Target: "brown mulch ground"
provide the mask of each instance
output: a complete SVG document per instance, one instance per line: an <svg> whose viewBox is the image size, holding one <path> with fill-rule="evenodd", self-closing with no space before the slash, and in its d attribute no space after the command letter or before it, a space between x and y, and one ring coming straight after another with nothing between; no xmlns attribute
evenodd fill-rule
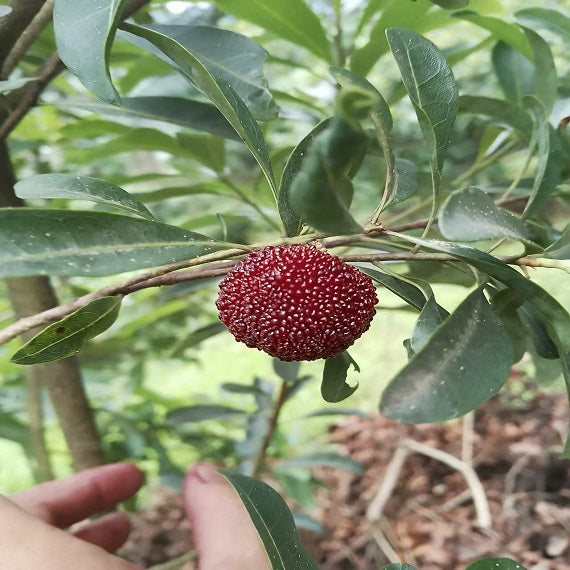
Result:
<svg viewBox="0 0 570 570"><path fill-rule="evenodd" d="M338 470L322 469L314 473L328 485L318 491L318 517L329 530L324 538L303 533L304 539L323 570L376 570L389 561L385 553L392 550L405 561L423 570L463 570L474 559L489 556L505 556L514 558L529 570L570 570L570 461L559 460L561 436L567 428L568 402L562 394L540 394L529 400L510 394L497 397L476 411L472 462L484 488L492 515L492 529L484 530L477 527L475 510L462 475L435 459L414 453L408 457L383 512L381 523L373 526L366 520L366 511L384 477L386 468L400 440L409 438L461 458L463 423L459 420L434 425L406 426L376 415L370 419L350 417L331 429L330 438L340 449L362 463L365 473L360 476ZM178 495L161 489L156 496L156 504L133 517L134 531L124 551L127 557L143 567L148 567L180 555L189 548L189 530Z"/></svg>

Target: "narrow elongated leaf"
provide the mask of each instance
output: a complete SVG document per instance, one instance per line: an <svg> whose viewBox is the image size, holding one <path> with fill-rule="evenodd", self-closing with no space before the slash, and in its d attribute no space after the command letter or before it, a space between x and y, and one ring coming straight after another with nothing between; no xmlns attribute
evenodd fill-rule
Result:
<svg viewBox="0 0 570 570"><path fill-rule="evenodd" d="M566 228L560 238L550 245L544 252L547 257L555 259L570 259L570 225L566 227Z"/></svg>
<svg viewBox="0 0 570 570"><path fill-rule="evenodd" d="M460 97L459 110L460 113L479 114L491 117L497 124L506 125L518 131L525 139L529 139L533 124L529 113L519 107L502 100L485 97L464 95Z"/></svg>
<svg viewBox="0 0 570 570"><path fill-rule="evenodd" d="M537 7L520 10L516 14L517 19L534 27L538 25L558 34L563 38L570 41L570 18L560 11Z"/></svg>
<svg viewBox="0 0 570 570"><path fill-rule="evenodd" d="M435 4L445 9L457 9L464 8L468 5L470 0L430 0Z"/></svg>
<svg viewBox="0 0 570 570"><path fill-rule="evenodd" d="M246 145L258 163L277 200L277 190L271 166L268 149L262 134L251 113L243 101L225 79L216 75L212 75L204 65L189 51L176 40L153 30L131 24L123 24L121 28L135 35L145 38L177 64L182 72L191 80L193 84L209 98L232 126Z"/></svg>
<svg viewBox="0 0 570 570"><path fill-rule="evenodd" d="M337 116L331 122L328 128L316 137L307 152L307 156L291 185L288 195L290 206L294 216L313 226L316 230L331 233L357 233L363 230L350 214L348 209L352 199L353 189L348 173L356 160L361 158L366 139L362 131L354 127L343 119Z"/></svg>
<svg viewBox="0 0 570 570"><path fill-rule="evenodd" d="M226 406L218 405L195 405L172 409L169 411L166 417L166 422L171 425L178 424L199 422L209 420L220 420L245 416L246 411Z"/></svg>
<svg viewBox="0 0 570 570"><path fill-rule="evenodd" d="M534 68L534 94L537 98L544 105L547 117L549 116L558 97L558 80L556 68L552 52L548 43L539 35L534 30L525 27L523 29L530 44L533 56Z"/></svg>
<svg viewBox="0 0 570 570"><path fill-rule="evenodd" d="M409 30L390 28L386 33L393 55L400 69L403 81L418 117L419 122L433 156L434 167L441 170L444 158L444 152L448 144L452 126L457 112L459 99L458 90L450 68L442 53L432 42Z"/></svg>
<svg viewBox="0 0 570 570"><path fill-rule="evenodd" d="M501 321L507 334L509 335L513 349L514 361L516 363L521 359L526 351L527 345L527 333L519 315L518 310L521 304L521 299L519 295L510 289L504 289L497 292L491 297L490 301L494 311Z"/></svg>
<svg viewBox="0 0 570 570"><path fill-rule="evenodd" d="M499 320L491 309L479 288L469 295L451 315L436 331L425 345L391 381L381 397L380 411L383 415L405 423L418 423L443 421L464 415L496 394L508 377L513 360L512 349L509 338Z"/></svg>
<svg viewBox="0 0 570 570"><path fill-rule="evenodd" d="M333 408L329 409L323 409L304 415L305 418L340 415L345 416L352 416L352 415L364 418L365 419L370 419L371 415L367 413L355 408Z"/></svg>
<svg viewBox="0 0 570 570"><path fill-rule="evenodd" d="M13 79L2 81L0 81L0 94L6 93L19 88L25 85L30 82L36 80L33 78L20 78L18 79ZM2 8L0 5L0 9Z"/></svg>
<svg viewBox="0 0 570 570"><path fill-rule="evenodd" d="M280 181L278 203L280 216L288 236L295 236L299 234L302 228L302 222L298 216L293 212L290 203L290 192L292 183L304 164L308 150L317 136L328 128L332 118L327 118L316 125L298 144L292 152L287 161Z"/></svg>
<svg viewBox="0 0 570 570"><path fill-rule="evenodd" d="M537 354L542 358L551 360L559 358L559 354L558 349L548 332L546 323L541 315L532 304L526 303L521 303L518 312L523 326L528 330Z"/></svg>
<svg viewBox="0 0 570 570"><path fill-rule="evenodd" d="M330 467L345 470L357 474L362 474L363 470L362 465L357 461L347 456L340 455L337 453L320 453L295 457L283 460L277 463L273 468L279 471L295 468Z"/></svg>
<svg viewBox="0 0 570 570"><path fill-rule="evenodd" d="M108 329L115 321L119 314L122 297L104 297L95 300L76 311L64 319L51 325L34 337L16 352L11 359L14 363L27 365L53 361L65 358L77 353L82 345L88 340L93 338Z"/></svg>
<svg viewBox="0 0 570 570"><path fill-rule="evenodd" d="M293 518L285 502L275 490L261 481L246 476L225 471L219 471L234 488L243 502L262 541L270 561L273 570L317 570L318 566L309 556L297 535Z"/></svg>
<svg viewBox="0 0 570 570"><path fill-rule="evenodd" d="M422 291L417 287L405 281L373 269L362 267L361 270L368 275L375 281L380 283L418 311L421 311L426 302L426 298Z"/></svg>
<svg viewBox="0 0 570 570"><path fill-rule="evenodd" d="M508 44L520 52L530 60L532 59L532 51L528 41L522 29L516 24L510 23L498 18L482 15L472 11L461 11L453 14L454 17L466 20L489 31L495 38Z"/></svg>
<svg viewBox="0 0 570 570"><path fill-rule="evenodd" d="M527 570L522 565L511 559L505 558L488 558L479 560L469 565L465 570Z"/></svg>
<svg viewBox="0 0 570 570"><path fill-rule="evenodd" d="M523 240L529 238L529 233L523 222L516 216L496 206L491 197L482 190L476 187L469 187L452 193L441 207L438 219L439 228L445 238L458 241L475 241L485 239L506 237Z"/></svg>
<svg viewBox="0 0 570 570"><path fill-rule="evenodd" d="M215 106L207 103L176 97L140 96L142 97L128 97L122 98L120 107L95 100L67 99L57 102L57 106L64 109L69 107L84 109L94 112L114 116L124 116L151 121L164 121L238 141L241 140L235 130ZM108 134L103 131L99 134Z"/></svg>
<svg viewBox="0 0 570 570"><path fill-rule="evenodd" d="M416 570L416 568L412 566L405 563L394 563L383 567L381 570Z"/></svg>
<svg viewBox="0 0 570 570"><path fill-rule="evenodd" d="M525 103L529 107L534 118L537 134L537 148L538 162L532 190L523 213L524 218L535 210L541 204L550 197L551 193L560 181L561 169L561 146L558 134L546 118L543 105L533 97L524 98Z"/></svg>
<svg viewBox="0 0 570 570"><path fill-rule="evenodd" d="M28 449L30 445L30 428L11 414L0 412L0 439L5 439L13 441L20 444L24 449Z"/></svg>
<svg viewBox="0 0 570 570"><path fill-rule="evenodd" d="M197 58L212 75L223 78L244 102L255 117L259 119L268 119L276 116L277 108L262 72L267 53L261 46L246 36L230 31L210 26L194 25L169 25L155 24L149 28L176 41ZM157 52L158 57L164 57L161 51L150 44L150 49ZM142 41L136 36L127 35L127 39L134 38L134 43L138 44ZM147 41L142 40L144 48L148 45ZM166 61L172 61L167 56Z"/></svg>
<svg viewBox="0 0 570 570"><path fill-rule="evenodd" d="M0 209L0 276L51 275L109 275L189 259L228 247L202 235L172 226L124 216L100 212L81 212L62 210L43 210L27 208Z"/></svg>
<svg viewBox="0 0 570 570"><path fill-rule="evenodd" d="M447 311L438 305L430 288L431 295L427 299L419 316L410 339L410 347L414 353L419 352L429 340L435 331L445 320L450 315Z"/></svg>
<svg viewBox="0 0 570 570"><path fill-rule="evenodd" d="M326 61L331 61L330 45L319 19L310 9L304 0L272 0L268 2L264 0L214 0L214 2L222 11L253 23L271 32L276 35L292 42L296 45L304 47Z"/></svg>
<svg viewBox="0 0 570 570"><path fill-rule="evenodd" d="M492 54L493 67L497 78L505 96L506 100L513 104L520 105L523 96L533 94L534 92L534 66L531 60L521 53L521 52L505 42L499 41L493 49Z"/></svg>
<svg viewBox="0 0 570 570"><path fill-rule="evenodd" d="M120 98L112 83L108 67L108 60L111 46L119 19L121 9L126 0L101 0L97 2L90 0L56 0L53 15L55 38L59 56L69 70L76 75L86 87L102 100L119 105Z"/></svg>
<svg viewBox="0 0 570 570"><path fill-rule="evenodd" d="M225 331L226 327L221 322L217 321L193 331L185 338L176 345L172 351L172 357L179 357L186 350L197 345L203 341Z"/></svg>
<svg viewBox="0 0 570 570"><path fill-rule="evenodd" d="M118 186L98 179L84 176L77 176L65 174L44 174L31 177L17 182L14 188L17 196L23 199L46 198L64 198L94 201L115 207L150 220L154 220L152 213L143 205L137 201L127 192Z"/></svg>
<svg viewBox="0 0 570 570"><path fill-rule="evenodd" d="M352 365L356 372L360 371L358 365L350 356L346 351L336 356L325 360L321 389L321 394L324 400L328 402L335 403L339 402L349 397L359 387L357 382L353 387L346 383L348 368Z"/></svg>
<svg viewBox="0 0 570 570"><path fill-rule="evenodd" d="M414 163L406 159L396 158L395 161L393 175L393 182L389 196L383 209L391 207L405 201L417 192L419 185L419 175L417 167Z"/></svg>

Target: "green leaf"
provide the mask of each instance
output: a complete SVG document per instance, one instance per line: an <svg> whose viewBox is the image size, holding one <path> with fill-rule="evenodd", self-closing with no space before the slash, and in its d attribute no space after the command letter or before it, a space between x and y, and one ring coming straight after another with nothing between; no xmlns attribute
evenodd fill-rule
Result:
<svg viewBox="0 0 570 570"><path fill-rule="evenodd" d="M17 364L27 365L53 361L63 359L77 353L83 344L108 329L116 320L119 314L122 297L104 297L95 300L71 314L67 317L49 326L34 337L22 347L10 359Z"/></svg>
<svg viewBox="0 0 570 570"><path fill-rule="evenodd" d="M0 94L6 93L19 88L27 84L32 81L36 80L33 78L19 78L17 79L13 79L2 81L0 81Z"/></svg>
<svg viewBox="0 0 570 570"><path fill-rule="evenodd" d="M280 216L286 231L287 236L295 236L299 234L302 228L302 222L292 210L290 203L290 192L292 183L299 172L302 168L306 158L308 150L317 136L324 131L330 126L331 118L327 118L316 125L298 144L294 149L288 159L281 178L278 197L278 204Z"/></svg>
<svg viewBox="0 0 570 570"><path fill-rule="evenodd" d="M507 44L501 41L497 43L492 52L492 58L494 70L500 85L505 95L506 100L514 104L520 105L523 96L534 93L534 64L518 50Z"/></svg>
<svg viewBox="0 0 570 570"><path fill-rule="evenodd" d="M445 9L457 9L464 8L468 5L470 0L430 0L435 4Z"/></svg>
<svg viewBox="0 0 570 570"><path fill-rule="evenodd" d="M286 362L281 360L277 358L273 358L273 368L276 374L285 382L293 383L299 378L300 362L296 361Z"/></svg>
<svg viewBox="0 0 570 570"><path fill-rule="evenodd" d="M541 315L532 304L526 303L521 303L518 311L522 324L529 333L537 353L541 358L548 359L555 359L559 358L558 350L556 345L553 341L547 329L547 325Z"/></svg>
<svg viewBox="0 0 570 570"><path fill-rule="evenodd" d="M62 198L84 200L88 200L109 205L140 216L150 220L154 220L153 214L143 205L137 201L127 192L118 186L98 179L84 176L77 176L65 174L44 174L31 177L17 182L14 188L16 195L23 199L46 198Z"/></svg>
<svg viewBox="0 0 570 570"><path fill-rule="evenodd" d="M264 0L213 0L215 4L223 11L240 19L249 21L298 46L304 47L319 57L330 62L331 58L330 46L323 28L318 17L314 14L303 0L272 0L268 2Z"/></svg>
<svg viewBox="0 0 570 570"><path fill-rule="evenodd" d="M372 417L367 413L355 408L331 408L329 409L321 409L314 412L309 413L304 416L306 418L326 416L333 416L337 415L348 416L356 416L361 417L365 419L369 419Z"/></svg>
<svg viewBox="0 0 570 570"><path fill-rule="evenodd" d="M384 209L397 205L406 200L416 193L419 187L419 174L416 165L412 162L406 159L396 158L395 161L393 175L393 182L391 185L391 190Z"/></svg>
<svg viewBox="0 0 570 570"><path fill-rule="evenodd" d="M54 30L58 54L66 67L80 79L83 84L99 98L113 104L120 104L120 98L112 83L108 67L108 61L112 42L125 0L101 0L97 3L90 0L56 0L53 13Z"/></svg>
<svg viewBox="0 0 570 570"><path fill-rule="evenodd" d="M405 563L394 563L383 567L381 570L416 570L416 568L412 566Z"/></svg>
<svg viewBox="0 0 570 570"><path fill-rule="evenodd" d="M496 206L492 198L478 187L468 187L451 194L441 207L438 219L438 224L441 232L445 238L457 241L474 241L486 239L503 237L524 240L529 238L529 233L525 225L519 218L507 211Z"/></svg>
<svg viewBox="0 0 570 570"><path fill-rule="evenodd" d="M527 38L521 28L516 24L507 22L495 17L485 16L472 11L462 11L453 14L454 17L469 21L474 24L487 30L498 40L500 40L511 46L517 50L530 60L532 59L532 51Z"/></svg>
<svg viewBox="0 0 570 570"><path fill-rule="evenodd" d="M5 439L13 441L20 444L24 449L28 449L31 443L30 440L30 428L11 414L0 412L0 439Z"/></svg>
<svg viewBox="0 0 570 570"><path fill-rule="evenodd" d="M561 146L558 134L546 117L543 105L535 97L528 96L524 98L525 104L529 107L534 119L537 132L537 150L538 162L533 187L523 213L524 218L534 211L538 206L548 199L553 191L560 181L561 173Z"/></svg>
<svg viewBox="0 0 570 570"><path fill-rule="evenodd" d="M328 467L345 470L359 475L363 473L362 465L357 461L347 456L340 455L336 453L318 453L290 458L282 460L275 464L273 468L278 471L296 468Z"/></svg>
<svg viewBox="0 0 570 570"><path fill-rule="evenodd" d="M173 349L171 355L173 357L179 357L188 349L195 346L209 338L227 330L225 326L221 322L217 321L193 331L179 342L176 345Z"/></svg>
<svg viewBox="0 0 570 570"><path fill-rule="evenodd" d="M544 105L547 117L551 112L558 97L558 77L552 52L548 43L532 29L523 27L525 33L532 49L534 66L534 93L537 98Z"/></svg>
<svg viewBox="0 0 570 570"><path fill-rule="evenodd" d="M219 471L230 483L234 488L243 502L262 541L270 561L273 570L317 570L318 566L309 556L297 535L293 518L285 502L275 490L261 481L246 476L225 471Z"/></svg>
<svg viewBox="0 0 570 570"><path fill-rule="evenodd" d="M195 57L213 76L223 78L244 102L255 117L261 120L273 118L277 113L277 108L263 75L263 66L268 53L250 38L234 32L210 26L194 25L168 25L154 24L148 28L176 41ZM147 42L139 40L135 35L134 43L147 47ZM159 48L156 54L164 58ZM156 49L151 45L151 50Z"/></svg>
<svg viewBox="0 0 570 570"><path fill-rule="evenodd" d="M521 359L526 351L527 343L527 333L518 312L521 304L521 299L519 295L510 289L503 289L493 294L490 301L494 311L502 323L506 332L510 338L514 356L513 359L515 363Z"/></svg>
<svg viewBox="0 0 570 570"><path fill-rule="evenodd" d="M403 81L417 115L421 127L432 154L434 167L441 171L444 158L444 152L448 144L459 101L458 90L451 70L440 50L430 41L411 31L397 28L389 28L386 33L393 55L400 69Z"/></svg>
<svg viewBox="0 0 570 570"><path fill-rule="evenodd" d="M373 269L362 267L361 270L368 275L375 281L380 283L402 299L418 311L422 310L426 302L426 298L422 291L417 287L408 282Z"/></svg>
<svg viewBox="0 0 570 570"><path fill-rule="evenodd" d="M570 18L560 11L543 8L535 7L521 10L516 13L516 17L522 22L530 24L534 28L537 24L542 27L558 34L564 39L570 42Z"/></svg>
<svg viewBox="0 0 570 570"><path fill-rule="evenodd" d="M277 201L277 190L271 167L268 148L261 132L251 113L243 101L225 79L216 75L212 75L199 59L174 39L150 29L130 24L123 24L122 29L149 41L177 64L182 72L191 80L193 84L209 98L232 126L246 145L258 163L265 176Z"/></svg>
<svg viewBox="0 0 570 570"><path fill-rule="evenodd" d="M332 234L360 233L362 229L349 212L348 208L352 199L353 187L348 173L356 160L360 159L366 138L363 132L337 116L331 122L326 130L317 135L307 151L307 155L291 185L288 194L289 203L294 216L313 226L316 230Z"/></svg>
<svg viewBox="0 0 570 570"><path fill-rule="evenodd" d="M216 107L207 103L176 97L141 96L141 97L122 98L120 107L95 100L65 99L57 103L57 107L65 109L70 107L83 109L102 114L114 116L124 116L153 121L163 121L206 132L233 140L241 140L234 129ZM108 134L101 130L100 135Z"/></svg>
<svg viewBox="0 0 570 570"><path fill-rule="evenodd" d="M547 257L555 259L570 259L570 225L566 227L566 228L558 240L551 244L544 252Z"/></svg>
<svg viewBox="0 0 570 570"><path fill-rule="evenodd" d="M28 208L0 209L0 276L53 275L110 275L189 259L229 247L221 242L216 242L202 235L172 226L104 212L84 212L61 210L43 210Z"/></svg>
<svg viewBox="0 0 570 570"><path fill-rule="evenodd" d="M358 382L353 386L348 385L346 382L348 370L351 364L356 372L360 372L360 368L346 351L334 357L325 360L321 388L321 394L324 400L331 403L336 403L342 401L355 392L358 387Z"/></svg>
<svg viewBox="0 0 570 570"><path fill-rule="evenodd" d="M513 360L511 343L500 321L491 309L480 289L471 293L436 331L425 345L391 381L383 393L379 410L385 416L404 423L418 423L444 421L464 415L489 399L499 391L509 374Z"/></svg>
<svg viewBox="0 0 570 570"><path fill-rule="evenodd" d="M414 354L419 352L429 340L435 331L448 317L449 313L439 305L437 303L430 286L429 291L430 295L427 299L416 322L410 341L410 347Z"/></svg>
<svg viewBox="0 0 570 570"><path fill-rule="evenodd" d="M246 415L246 411L222 405L194 405L171 409L166 416L166 422L171 425L199 422L209 420L222 420L232 418L242 417Z"/></svg>
<svg viewBox="0 0 570 570"><path fill-rule="evenodd" d="M527 570L522 565L511 559L505 558L485 558L477 561L469 565L465 570Z"/></svg>
<svg viewBox="0 0 570 570"><path fill-rule="evenodd" d="M225 150L224 139L210 135L184 132L177 133L177 139L182 148L190 153L204 166L209 168L218 173L222 173L225 166Z"/></svg>
<svg viewBox="0 0 570 570"><path fill-rule="evenodd" d="M525 139L529 140L533 124L530 115L523 109L505 101L488 97L464 95L460 97L459 108L459 113L479 114L491 117L497 124L506 125L518 131Z"/></svg>

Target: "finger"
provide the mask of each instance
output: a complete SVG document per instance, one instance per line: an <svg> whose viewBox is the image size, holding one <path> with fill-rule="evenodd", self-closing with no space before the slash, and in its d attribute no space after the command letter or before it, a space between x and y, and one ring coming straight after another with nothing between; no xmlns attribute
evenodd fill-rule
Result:
<svg viewBox="0 0 570 570"><path fill-rule="evenodd" d="M32 569L51 570L113 570L138 570L135 566L111 555L98 547L78 539L69 534L39 520L0 495L0 568L14 570L28 570Z"/></svg>
<svg viewBox="0 0 570 570"><path fill-rule="evenodd" d="M127 539L131 529L131 524L127 516L121 512L114 512L97 519L82 526L73 532L74 536L102 548L108 552L112 553L122 546Z"/></svg>
<svg viewBox="0 0 570 570"><path fill-rule="evenodd" d="M87 469L62 480L45 483L15 495L10 499L25 510L44 521L60 528L65 528L90 516L110 508L120 502L133 496L143 483L143 473L135 466L128 463L116 463Z"/></svg>
<svg viewBox="0 0 570 570"><path fill-rule="evenodd" d="M184 501L192 526L195 545L198 553L200 570L252 570L271 570L271 565L263 547L261 540L241 500L229 483L211 467L204 464L197 464L187 475L184 486Z"/></svg>

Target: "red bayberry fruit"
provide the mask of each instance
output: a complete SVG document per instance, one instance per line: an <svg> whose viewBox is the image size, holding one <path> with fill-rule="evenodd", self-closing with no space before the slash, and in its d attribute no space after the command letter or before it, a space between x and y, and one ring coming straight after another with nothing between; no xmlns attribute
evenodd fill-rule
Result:
<svg viewBox="0 0 570 570"><path fill-rule="evenodd" d="M270 246L252 252L236 264L221 283L216 305L219 310L219 317L238 341L286 361L330 358L345 350L368 329L375 312L376 294L372 280L358 269L311 245Z"/></svg>

